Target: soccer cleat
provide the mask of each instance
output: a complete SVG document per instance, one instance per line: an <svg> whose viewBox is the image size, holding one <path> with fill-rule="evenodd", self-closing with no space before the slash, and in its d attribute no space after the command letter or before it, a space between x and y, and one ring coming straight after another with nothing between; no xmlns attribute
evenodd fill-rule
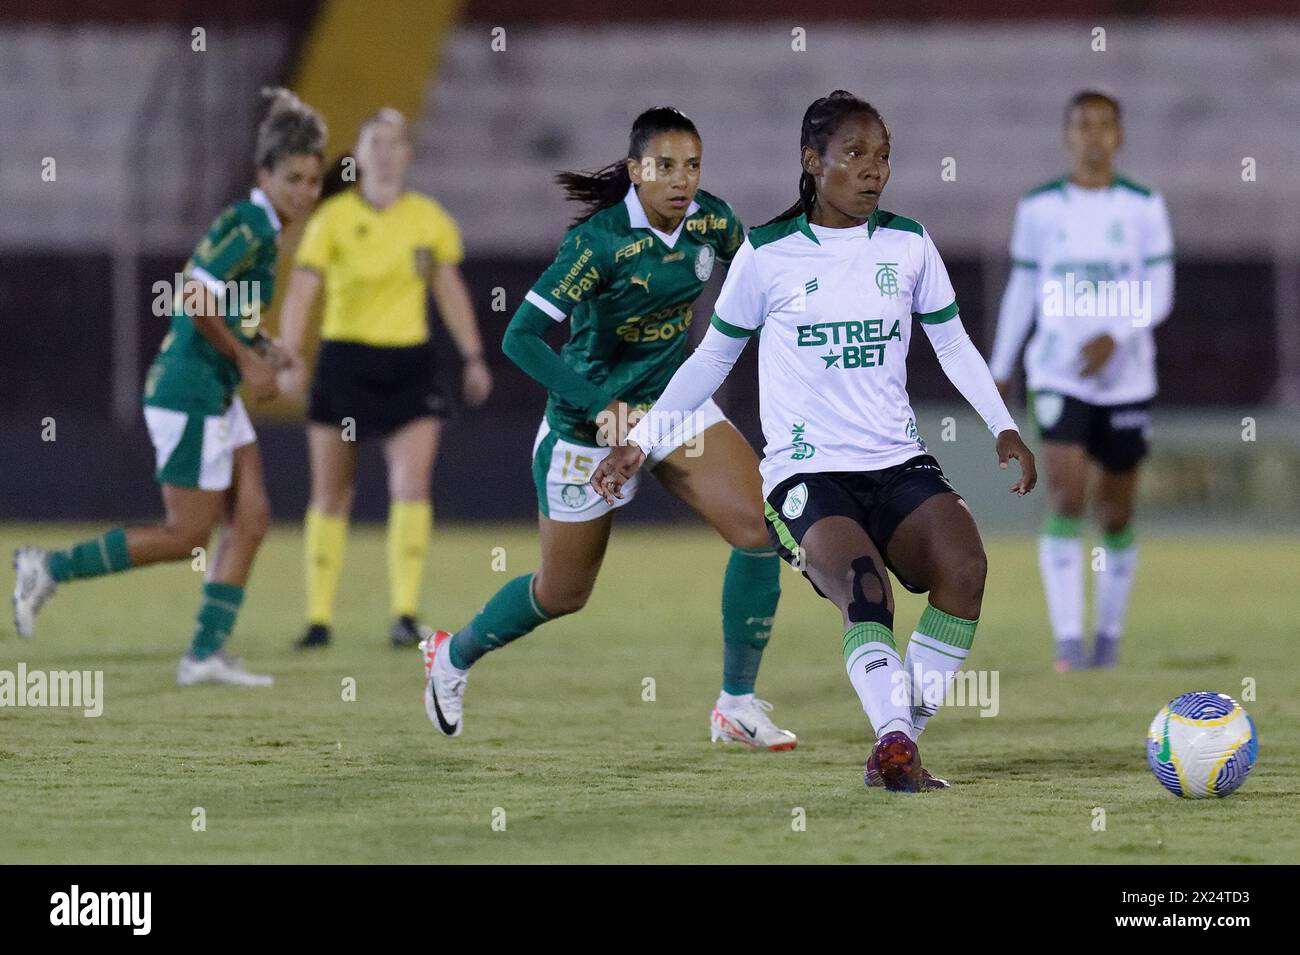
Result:
<svg viewBox="0 0 1300 955"><path fill-rule="evenodd" d="M416 647L434 635L434 631L429 627L418 624L412 616L404 615L393 622L390 628L390 639L394 648Z"/></svg>
<svg viewBox="0 0 1300 955"><path fill-rule="evenodd" d="M777 727L767 715L774 707L769 702L755 698L751 695L745 702L726 706L720 698L711 713L711 741L716 742L739 742L752 748L773 751L785 751L795 749L798 739L792 732Z"/></svg>
<svg viewBox="0 0 1300 955"><path fill-rule="evenodd" d="M868 787L884 787L884 782L879 770L879 762L873 747L873 752L868 761L864 774L864 781ZM951 788L950 784L945 780L935 776L927 769L923 767L921 774L922 789L927 791Z"/></svg>
<svg viewBox="0 0 1300 955"><path fill-rule="evenodd" d="M244 669L241 660L219 652L199 660L188 652L181 658L177 672L177 684L182 687L208 683L248 686L273 686L273 677L269 675L250 673Z"/></svg>
<svg viewBox="0 0 1300 955"><path fill-rule="evenodd" d="M925 789L924 773L916 744L903 731L892 731L881 737L875 745L864 769L864 782L868 787L881 786L893 792L917 792Z"/></svg>
<svg viewBox="0 0 1300 955"><path fill-rule="evenodd" d="M1119 637L1107 637L1099 634L1096 639L1093 654L1090 661L1091 668L1110 669L1114 668L1118 665Z"/></svg>
<svg viewBox="0 0 1300 955"><path fill-rule="evenodd" d="M436 631L418 644L424 655L425 678L424 703L427 717L443 735L451 737L460 735L463 725L462 714L464 693L467 681L466 674L452 666L449 657L451 633L446 631Z"/></svg>
<svg viewBox="0 0 1300 955"><path fill-rule="evenodd" d="M1082 639L1064 639L1056 641L1056 655L1054 666L1055 672L1062 673L1084 668L1085 663Z"/></svg>
<svg viewBox="0 0 1300 955"><path fill-rule="evenodd" d="M331 636L329 627L323 624L313 623L308 628L304 636L297 641L295 645L296 649L307 649L328 646Z"/></svg>
<svg viewBox="0 0 1300 955"><path fill-rule="evenodd" d="M58 585L48 571L48 555L46 551L33 547L20 547L15 552L13 562L16 577L13 598L15 624L18 634L24 639L31 639L34 634L35 617L42 605L53 595Z"/></svg>

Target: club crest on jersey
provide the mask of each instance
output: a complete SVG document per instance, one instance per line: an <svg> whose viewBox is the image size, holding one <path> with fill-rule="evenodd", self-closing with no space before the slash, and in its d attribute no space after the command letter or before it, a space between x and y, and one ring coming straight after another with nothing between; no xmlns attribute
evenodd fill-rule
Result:
<svg viewBox="0 0 1300 955"><path fill-rule="evenodd" d="M1033 404L1035 414L1041 429L1051 429L1060 419L1064 409L1064 398L1061 394L1046 392L1040 392L1034 396Z"/></svg>
<svg viewBox="0 0 1300 955"><path fill-rule="evenodd" d="M875 277L875 282L879 291L883 296L890 297L897 295L899 288L898 277L896 269L898 263L877 263L878 267Z"/></svg>
<svg viewBox="0 0 1300 955"><path fill-rule="evenodd" d="M585 504L587 497L587 490L585 485L573 484L564 485L561 491L561 499L564 505L573 509L577 509L581 507Z"/></svg>
<svg viewBox="0 0 1300 955"><path fill-rule="evenodd" d="M806 506L808 494L807 484L802 482L787 492L781 511L782 515L789 520L794 520L801 516Z"/></svg>
<svg viewBox="0 0 1300 955"><path fill-rule="evenodd" d="M713 270L715 259L715 254L712 246L704 245L698 250L694 265L694 272L698 280L702 282L707 281Z"/></svg>

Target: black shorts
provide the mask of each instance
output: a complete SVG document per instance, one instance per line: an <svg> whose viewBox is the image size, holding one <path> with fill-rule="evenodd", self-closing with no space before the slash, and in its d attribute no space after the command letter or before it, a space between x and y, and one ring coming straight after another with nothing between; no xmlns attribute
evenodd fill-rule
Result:
<svg viewBox="0 0 1300 955"><path fill-rule="evenodd" d="M1129 471L1147 456L1150 427L1150 401L1113 405L1095 405L1070 396L1054 392L1040 391L1033 394L1033 412L1042 440L1084 445L1087 453L1107 472L1120 473Z"/></svg>
<svg viewBox="0 0 1300 955"><path fill-rule="evenodd" d="M932 455L921 454L893 467L875 471L806 473L793 476L779 483L767 498L765 510L768 532L782 558L798 566L796 554L804 533L822 518L833 516L848 516L864 529L885 561L886 566L906 589L914 593L923 593L926 589L905 580L889 562L887 547L898 525L925 500L939 493L957 493Z"/></svg>
<svg viewBox="0 0 1300 955"><path fill-rule="evenodd" d="M323 341L318 355L309 398L308 417L312 422L337 426L347 417L355 420L357 440L385 436L416 419L429 416L446 417L448 402L438 385L435 352L430 344L407 347L376 347L353 342Z"/></svg>

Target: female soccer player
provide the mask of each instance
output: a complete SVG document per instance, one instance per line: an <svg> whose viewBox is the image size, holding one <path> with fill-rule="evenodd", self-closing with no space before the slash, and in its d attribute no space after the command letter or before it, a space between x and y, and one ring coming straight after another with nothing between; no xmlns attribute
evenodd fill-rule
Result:
<svg viewBox="0 0 1300 955"><path fill-rule="evenodd" d="M321 117L286 89L268 90L269 112L259 127L255 150L256 186L247 198L222 211L184 267L185 285L175 291L170 329L146 378L143 410L154 448L167 521L161 526L118 528L58 552L25 546L16 552L15 616L19 634L32 637L36 613L60 583L118 572L155 563L193 559L196 549L206 548L215 525L225 520L220 546L210 559L191 647L180 661L176 680L183 686L207 682L270 686L272 677L250 673L221 650L233 630L256 552L269 524L269 506L255 434L237 390L242 380L254 398L264 401L277 395L276 370L283 359L258 331L256 317L273 299L279 230L283 224L307 217L319 196L326 129Z"/></svg>
<svg viewBox="0 0 1300 955"><path fill-rule="evenodd" d="M749 338L764 329L759 341L760 409L766 444L761 467L769 532L782 556L793 563L842 614L844 665L878 738L866 767L866 783L904 791L947 786L923 770L915 741L944 697L949 679L970 651L980 611L987 563L974 519L920 438L905 386L905 366L913 319L925 330L948 377L994 433L1000 466L1016 457L1023 472L1011 491L1024 495L1035 485L1034 458L1023 443L984 363L964 331L946 269L928 233L915 221L877 208L889 175L890 132L874 106L838 90L810 105L802 122L799 201L775 220L750 231L726 279L704 340L671 380L656 404L594 472L591 484L607 502L619 501L645 461L654 459L680 413L708 400L733 366ZM912 592L930 592L929 602L901 660L893 636L893 599L886 567Z"/></svg>
<svg viewBox="0 0 1300 955"><path fill-rule="evenodd" d="M592 592L610 533L613 511L636 493L634 484L622 502L605 502L586 486L594 468L659 393L680 364L693 304L717 261L729 262L742 241L743 229L728 204L699 188L701 141L694 124L678 110L664 107L644 111L634 122L626 156L591 176L565 172L556 178L570 197L588 206L562 241L555 262L543 273L513 317L502 344L507 355L550 391L546 412L535 439L533 472L540 510L541 568L508 583L457 633L440 632L426 644L426 709L433 724L446 735L459 735L466 673L481 656L526 634L544 622L581 610ZM779 562L764 533L757 463L753 450L713 402L700 401L648 463L662 485L706 519L732 547L722 585L723 689L711 714L711 739L771 750L793 749L797 739L768 718L769 704L754 697L755 680L779 597ZM571 318L570 337L558 356L543 340L547 330Z"/></svg>
<svg viewBox="0 0 1300 955"><path fill-rule="evenodd" d="M1003 299L990 367L1005 396L1019 351L1038 312L1037 328L1025 353L1028 387L1044 444L1050 511L1039 539L1039 561L1056 647L1056 670L1063 672L1085 666L1114 667L1136 563L1132 521L1140 461L1146 456L1150 403L1156 392L1153 328L1169 315L1173 299L1172 235L1162 196L1113 172L1113 159L1122 142L1120 104L1107 94L1082 90L1067 105L1065 139L1071 159L1071 174L1026 193L1018 205L1011 244L1012 273ZM1090 660L1084 652L1084 560L1079 528L1087 505L1090 460L1096 464L1095 493L1104 548L1101 562L1095 563L1095 642Z"/></svg>
<svg viewBox="0 0 1300 955"><path fill-rule="evenodd" d="M358 439L381 438L387 463L390 504L387 534L391 613L390 639L394 647L415 646L432 631L416 622L419 592L431 531L431 480L446 402L441 389L425 310L426 290L431 289L441 315L465 362L461 385L468 405L477 406L487 399L492 385L467 288L458 268L464 254L456 225L439 204L405 186L413 154L406 121L399 111L383 108L361 126L356 151L359 185L323 202L306 228L281 314L281 344L293 363L284 383L290 391L302 390L304 332L313 303L324 285L326 300L322 339L310 393L308 435L311 475L311 501L305 525L306 631L298 645L304 648L327 645L353 496Z"/></svg>

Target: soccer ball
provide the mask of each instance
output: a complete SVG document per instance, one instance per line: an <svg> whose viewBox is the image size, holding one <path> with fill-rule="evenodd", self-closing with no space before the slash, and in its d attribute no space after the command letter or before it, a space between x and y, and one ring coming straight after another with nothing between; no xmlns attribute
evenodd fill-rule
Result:
<svg viewBox="0 0 1300 955"><path fill-rule="evenodd" d="M1158 781L1174 795L1192 798L1223 797L1229 795L1242 785L1256 761L1258 749L1257 736L1253 720L1236 701L1224 694L1200 691L1184 694L1170 702L1157 713L1148 731L1147 748L1148 761Z"/></svg>

